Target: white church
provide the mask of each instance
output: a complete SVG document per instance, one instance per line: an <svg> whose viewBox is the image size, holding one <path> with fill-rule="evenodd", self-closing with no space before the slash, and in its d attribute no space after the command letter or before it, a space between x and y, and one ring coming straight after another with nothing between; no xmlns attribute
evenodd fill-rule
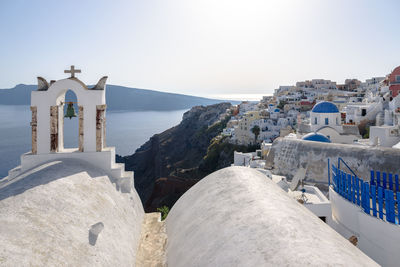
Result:
<svg viewBox="0 0 400 267"><path fill-rule="evenodd" d="M311 132L305 135L302 133L298 134L298 138L302 138L303 140L338 143L349 144L356 142L361 138L358 127L355 125L346 125L342 123L341 114L338 109L336 105L330 102L326 101L321 101L314 106L310 113L310 123L308 131Z"/></svg>
<svg viewBox="0 0 400 267"><path fill-rule="evenodd" d="M124 171L124 165L115 163L115 149L106 145L106 77L101 78L94 87L88 87L74 75L80 72L72 66L67 72L71 77L48 83L44 78L38 78L38 89L31 94L32 128L32 149L21 156L21 165L10 171L8 176L0 180L0 266L178 266L308 266L379 266L374 261L294 199L263 174L253 169L244 167L229 167L213 173L204 178L183 195L172 208L165 221L161 221L158 213L145 214L141 201L134 187L133 173ZM79 146L74 149L65 149L63 142L63 116L79 120ZM65 97L66 90L72 90L77 97L78 114L76 118L70 102ZM335 115L329 115L327 123L337 130ZM64 116L64 105L70 106ZM325 120L322 113L317 119Z"/></svg>
<svg viewBox="0 0 400 267"><path fill-rule="evenodd" d="M105 89L107 77L103 76L94 87L90 88L77 78L75 77L75 73L80 73L80 70L76 70L72 65L70 70L64 72L72 74L69 78L51 82L50 85L43 77L38 77L38 90L32 92L31 99L32 123L31 121L32 135L32 150L21 156L21 166L16 168L11 171L9 176L15 176L33 167L49 161L64 158L82 160L94 165L105 170L110 174L122 191L130 191L133 184L133 172L124 172L124 165L115 163L115 147L106 147L106 121L105 112L106 108ZM71 102L66 103L65 96L68 90L74 92L77 97L79 128L79 147L72 149L64 149L64 142L63 131L64 123L64 105L68 104L72 107Z"/></svg>

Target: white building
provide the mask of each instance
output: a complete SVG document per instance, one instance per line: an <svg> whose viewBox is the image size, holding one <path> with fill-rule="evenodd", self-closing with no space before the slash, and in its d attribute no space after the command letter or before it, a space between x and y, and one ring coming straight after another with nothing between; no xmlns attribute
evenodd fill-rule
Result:
<svg viewBox="0 0 400 267"><path fill-rule="evenodd" d="M253 111L257 110L257 102L247 101L243 101L239 106L239 114L245 114L246 112Z"/></svg>
<svg viewBox="0 0 400 267"><path fill-rule="evenodd" d="M313 108L310 114L310 131L324 135L334 143L353 143L361 138L357 125L342 125L341 120L341 115L337 107L331 102L324 101L316 104Z"/></svg>
<svg viewBox="0 0 400 267"><path fill-rule="evenodd" d="M354 103L348 104L344 107L343 111L346 115L346 123L353 124L353 123L357 124L361 122L362 121L370 121L374 120L379 112L382 112L383 108L383 102L378 100L377 102L365 102L356 104Z"/></svg>
<svg viewBox="0 0 400 267"><path fill-rule="evenodd" d="M376 118L376 126L371 126L369 136L370 141L369 144L372 145L376 145L386 147L400 148L400 94L394 98L387 104L388 108L378 114Z"/></svg>

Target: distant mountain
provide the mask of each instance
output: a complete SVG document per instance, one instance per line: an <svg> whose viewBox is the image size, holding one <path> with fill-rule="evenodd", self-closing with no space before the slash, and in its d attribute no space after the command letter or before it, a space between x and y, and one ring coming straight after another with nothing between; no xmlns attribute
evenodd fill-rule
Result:
<svg viewBox="0 0 400 267"><path fill-rule="evenodd" d="M107 110L129 110L136 111L155 110L159 111L168 110L173 110L188 109L194 106L203 105L208 105L222 102L222 100L211 99L207 98L185 95L181 94L167 93L158 91L143 89L132 88L114 85L107 85L106 92ZM37 89L37 85L30 85L20 84L10 89L0 89L0 104L11 105L30 105L30 92Z"/></svg>

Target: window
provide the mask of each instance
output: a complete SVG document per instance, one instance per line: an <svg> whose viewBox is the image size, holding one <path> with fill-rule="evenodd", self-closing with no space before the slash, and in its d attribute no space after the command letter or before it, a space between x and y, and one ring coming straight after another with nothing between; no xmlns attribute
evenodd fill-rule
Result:
<svg viewBox="0 0 400 267"><path fill-rule="evenodd" d="M314 123L315 124L317 124L317 118L315 116Z"/></svg>
<svg viewBox="0 0 400 267"><path fill-rule="evenodd" d="M336 125L340 124L338 122L338 118L336 118Z"/></svg>
<svg viewBox="0 0 400 267"><path fill-rule="evenodd" d="M325 125L328 125L329 123L329 119L327 118L325 118Z"/></svg>
<svg viewBox="0 0 400 267"><path fill-rule="evenodd" d="M395 82L400 82L400 75L396 75L395 80L397 81Z"/></svg>
<svg viewBox="0 0 400 267"><path fill-rule="evenodd" d="M361 116L365 116L366 114L366 109L362 109L361 112Z"/></svg>

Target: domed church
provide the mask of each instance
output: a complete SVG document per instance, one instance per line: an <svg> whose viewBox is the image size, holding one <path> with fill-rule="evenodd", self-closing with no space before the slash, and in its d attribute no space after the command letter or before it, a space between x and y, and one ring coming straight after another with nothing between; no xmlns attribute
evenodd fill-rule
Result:
<svg viewBox="0 0 400 267"><path fill-rule="evenodd" d="M329 139L332 143L352 143L356 141L361 138L357 125L342 125L341 119L341 115L338 108L333 102L323 101L316 104L311 111L310 118L310 130L315 133L321 134ZM315 141L314 139L309 141Z"/></svg>
<svg viewBox="0 0 400 267"><path fill-rule="evenodd" d="M339 131L340 131L341 124L341 120L339 111L335 104L334 104L330 102L324 101L316 104L313 108L311 112L311 130L314 132L318 131L321 128L328 126Z"/></svg>

